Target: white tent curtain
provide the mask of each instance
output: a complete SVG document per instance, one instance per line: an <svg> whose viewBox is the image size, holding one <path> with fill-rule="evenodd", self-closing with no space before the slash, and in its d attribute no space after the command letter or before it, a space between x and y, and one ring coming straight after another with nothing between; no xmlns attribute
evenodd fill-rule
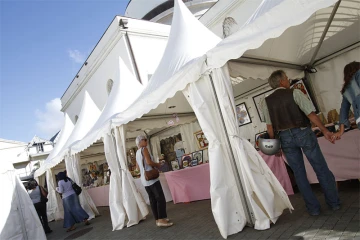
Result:
<svg viewBox="0 0 360 240"><path fill-rule="evenodd" d="M117 158L114 138L110 135L106 135L103 139L104 143L104 148L105 154L109 167L111 171L111 176L109 190L109 205L111 218L113 229L113 231L122 229L125 225L125 221L126 215L125 210L123 204L122 180L119 163L117 160Z"/></svg>
<svg viewBox="0 0 360 240"><path fill-rule="evenodd" d="M48 194L47 211L47 215L49 223L50 221L63 219L64 215L64 212L62 203L62 199L61 199L59 194L56 192L55 187L55 179L54 174L52 169L48 169L46 172L46 177Z"/></svg>
<svg viewBox="0 0 360 240"><path fill-rule="evenodd" d="M182 138L183 144L185 151L185 153L189 153L194 152L199 150L198 145L196 142L194 135L195 132L201 130L198 121L187 124L185 124L178 126L180 127L180 131Z"/></svg>
<svg viewBox="0 0 360 240"><path fill-rule="evenodd" d="M217 94L221 110L228 133L232 149L238 166L239 174L242 178L246 193L251 205L255 218L255 229L262 230L270 228L270 222L275 223L284 210L288 208L293 209L291 204L285 191L263 159L248 141L240 137L240 131L237 120L234 99L227 65L219 69L214 69L212 73L212 77Z"/></svg>
<svg viewBox="0 0 360 240"><path fill-rule="evenodd" d="M155 161L158 162L160 162L157 160L159 160L161 153L160 139L159 136L153 136L153 138L152 136L150 140L151 142L151 146L152 154L154 158Z"/></svg>
<svg viewBox="0 0 360 240"><path fill-rule="evenodd" d="M118 159L121 168L122 188L121 187L122 193L123 201L122 201L126 214L128 222L127 223L127 227L138 224L140 220L144 219L149 212L146 204L140 193L137 189L134 182L131 174L127 167L126 162L126 142L125 144L126 136L125 129L124 125L114 129L116 143L116 147Z"/></svg>
<svg viewBox="0 0 360 240"><path fill-rule="evenodd" d="M80 154L70 155L65 155L65 163L67 171L67 176L70 178L80 186L82 186L82 180L80 162ZM92 199L85 188L82 188L82 191L79 197L80 204L85 211L89 216L89 220L90 219L96 218L94 217L100 214L99 213Z"/></svg>
<svg viewBox="0 0 360 240"><path fill-rule="evenodd" d="M56 166L57 163L51 162L54 158L60 151L61 150L68 139L74 128L74 125L71 120L68 114L66 113L65 112L64 120L64 124L61 130L59 138L55 146L47 158L41 165L39 169L35 171L34 177L37 177L43 174L49 169L55 166Z"/></svg>
<svg viewBox="0 0 360 240"><path fill-rule="evenodd" d="M225 239L229 235L234 234L242 230L247 221L240 196L238 191L230 161L230 156L229 147L226 142L226 138L219 114L216 104L216 99L212 92L210 81L202 77L197 81L188 85L188 87L183 91L185 95L197 116L200 125L205 135L209 142L208 155L209 153L210 175L210 186L211 206L214 218L221 234Z"/></svg>
<svg viewBox="0 0 360 240"><path fill-rule="evenodd" d="M42 175L35 178L35 179L40 186L45 186L45 182L46 178L44 174Z"/></svg>
<svg viewBox="0 0 360 240"><path fill-rule="evenodd" d="M32 202L22 183L16 174L14 168L10 162L3 161L0 173L0 181L2 184L2 194L1 198L0 217L0 239L9 239L14 240L21 239L28 240L37 239L42 240L46 238L42 225Z"/></svg>

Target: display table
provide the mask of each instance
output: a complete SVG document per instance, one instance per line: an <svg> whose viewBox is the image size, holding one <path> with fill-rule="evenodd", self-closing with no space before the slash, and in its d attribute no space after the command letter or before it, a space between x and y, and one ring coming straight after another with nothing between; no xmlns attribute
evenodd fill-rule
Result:
<svg viewBox="0 0 360 240"><path fill-rule="evenodd" d="M95 187L97 188L91 188L87 189L88 192L97 207L102 206L109 206L109 185L104 185L106 186ZM163 173L160 173L160 177L159 177L161 185L162 185L163 191L167 202L172 201L172 199L170 191L165 177ZM139 177L138 179L134 179L134 181L135 185L147 204L149 205L149 200L148 195L144 187L141 183L141 181Z"/></svg>
<svg viewBox="0 0 360 240"><path fill-rule="evenodd" d="M166 202L169 202L173 200L168 184L166 179L164 175L164 173L160 173L159 179L162 186L163 191L165 196ZM149 198L144 186L142 185L141 180L142 179L138 178L133 180L138 190L141 194L147 204L150 205Z"/></svg>
<svg viewBox="0 0 360 240"><path fill-rule="evenodd" d="M288 195L292 195L294 194L290 179L285 165L285 161L283 155L280 157L275 156L275 155L270 156L263 154L260 150L259 153L262 157L271 170L278 180Z"/></svg>
<svg viewBox="0 0 360 240"><path fill-rule="evenodd" d="M94 203L97 207L102 206L109 206L109 185L105 185L103 186L92 188L87 189L88 192L92 199Z"/></svg>
<svg viewBox="0 0 360 240"><path fill-rule="evenodd" d="M188 202L202 200L206 199L210 199L210 178L209 163L200 165L176 171L166 172L165 175L172 197L174 203Z"/></svg>
<svg viewBox="0 0 360 240"><path fill-rule="evenodd" d="M329 168L333 173L335 177L336 181L342 181L350 179L360 179L360 130L356 129L344 133L340 139L333 144L328 141L323 137L318 138L319 145L325 158ZM307 176L310 183L318 183L318 180L314 171L310 164L304 155Z"/></svg>

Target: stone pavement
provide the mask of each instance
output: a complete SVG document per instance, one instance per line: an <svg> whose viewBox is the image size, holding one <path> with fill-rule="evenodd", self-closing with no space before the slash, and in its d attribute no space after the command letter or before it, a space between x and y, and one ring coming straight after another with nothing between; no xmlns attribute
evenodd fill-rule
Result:
<svg viewBox="0 0 360 240"><path fill-rule="evenodd" d="M319 185L315 184L313 188L321 203L323 208L319 216L314 217L307 214L303 201L299 193L289 197L295 209L292 213L286 212L279 218L278 222L269 229L264 231L259 231L249 227L245 227L242 232L229 236L228 239L360 239L359 208L360 208L359 197L359 180L353 180L339 183L339 190L342 206L340 210L334 212L328 209L326 205L322 194ZM174 204L170 201L167 205L168 216L172 219L175 224L174 226L166 229L157 228L151 214L146 220L134 226L117 231L112 231L109 208L105 207L99 208L101 215L95 219L91 220L92 225L77 224L77 229L67 234L66 229L62 228L62 221L49 223L54 233L47 235L49 240L56 239L85 239L89 240L102 239L119 239L123 240L132 239L153 239L157 240L164 239L222 239L211 212L211 204L210 200L206 200L185 204Z"/></svg>

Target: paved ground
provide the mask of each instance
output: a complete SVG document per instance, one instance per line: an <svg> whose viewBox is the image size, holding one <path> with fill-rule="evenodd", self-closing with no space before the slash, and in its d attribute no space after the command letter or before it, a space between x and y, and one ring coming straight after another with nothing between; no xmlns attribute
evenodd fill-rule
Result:
<svg viewBox="0 0 360 240"><path fill-rule="evenodd" d="M324 198L318 185L313 185L313 188L322 204L323 209L320 216L314 217L310 216L306 213L303 201L298 193L289 197L295 209L291 215L288 211L281 216L276 224L271 226L270 230L259 231L246 227L239 233L228 237L228 239L360 239L360 234L359 211L360 207L359 198L359 181L353 180L339 183L339 191L342 204L341 209L335 212L327 209ZM89 240L96 239L154 239L158 240L163 239L222 239L214 220L211 211L211 204L209 200L205 200L186 204L178 204L168 203L167 208L169 217L174 221L175 226L165 229L161 229L156 226L151 215L146 220L135 226L117 231L112 231L109 208L105 207L99 208L101 216L92 220L90 226L85 226L79 223L75 231L68 233L62 227L62 221L49 223L54 232L48 235L48 239L85 239Z"/></svg>

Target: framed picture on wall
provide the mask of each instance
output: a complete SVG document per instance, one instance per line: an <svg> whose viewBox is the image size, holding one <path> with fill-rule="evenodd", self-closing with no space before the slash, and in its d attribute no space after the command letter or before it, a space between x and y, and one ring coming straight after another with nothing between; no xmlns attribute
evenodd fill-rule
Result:
<svg viewBox="0 0 360 240"><path fill-rule="evenodd" d="M195 138L197 143L200 150L208 148L208 145L209 143L204 134L202 130L195 132L194 135Z"/></svg>
<svg viewBox="0 0 360 240"><path fill-rule="evenodd" d="M246 106L245 102L243 103L239 103L241 104L236 105L236 114L238 119L239 125L239 127L250 123L252 122L251 118L248 112L248 110Z"/></svg>
<svg viewBox="0 0 360 240"><path fill-rule="evenodd" d="M309 92L306 87L303 80L301 79L294 79L296 80L292 80L290 88L293 89L298 89L305 94L312 103L314 107L314 104L311 97L310 98Z"/></svg>
<svg viewBox="0 0 360 240"><path fill-rule="evenodd" d="M271 89L264 92L253 97L253 100L259 116L261 122L265 122L264 115L262 111L262 105L264 100L265 102L265 98L271 94L275 91L275 89Z"/></svg>
<svg viewBox="0 0 360 240"><path fill-rule="evenodd" d="M255 136L255 149L258 150L259 150L259 144L258 146L259 142L258 139L260 135L261 135L268 132L266 131L262 131L264 132L256 133Z"/></svg>

